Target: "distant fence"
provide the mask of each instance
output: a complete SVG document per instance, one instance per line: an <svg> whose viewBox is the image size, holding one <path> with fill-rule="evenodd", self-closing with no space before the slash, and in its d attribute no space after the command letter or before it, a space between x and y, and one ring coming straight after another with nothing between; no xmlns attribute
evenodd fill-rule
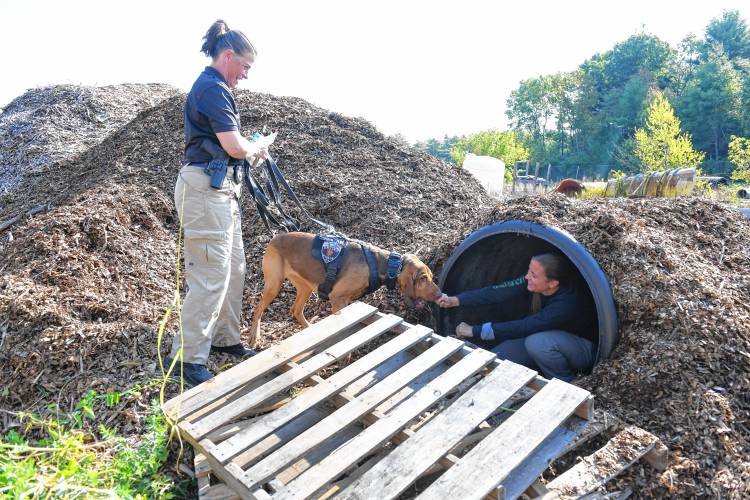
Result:
<svg viewBox="0 0 750 500"><path fill-rule="evenodd" d="M520 161L514 166L517 170L519 176L538 176L543 178L551 184L555 184L564 178L572 178L584 182L590 182L607 181L612 170L626 170L621 166L611 164L570 166L559 166L547 164L540 164L533 162ZM699 165L703 175L718 176L729 178L736 167L733 163L723 160L719 161L708 160ZM636 174L640 172L627 171L626 174Z"/></svg>
<svg viewBox="0 0 750 500"><path fill-rule="evenodd" d="M513 177L519 185L527 184L541 186L553 186L563 179L570 178L585 182L589 182L606 181L611 170L616 168L612 165L578 166L557 166L549 164L545 165L523 161L517 162L513 166Z"/></svg>

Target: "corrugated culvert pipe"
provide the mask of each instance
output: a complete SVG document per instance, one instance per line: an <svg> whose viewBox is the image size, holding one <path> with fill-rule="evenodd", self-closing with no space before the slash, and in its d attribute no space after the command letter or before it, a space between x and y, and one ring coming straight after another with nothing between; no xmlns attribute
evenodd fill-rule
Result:
<svg viewBox="0 0 750 500"><path fill-rule="evenodd" d="M598 331L597 363L609 357L619 341L619 332L615 303L609 282L599 265L589 252L566 231L521 220L511 220L482 227L469 235L453 252L444 266L438 284L445 294L452 295L462 291L496 284L525 274L532 256L547 252L555 252L566 256L572 264L573 273L572 284L588 291L589 306L596 311ZM528 303L508 303L497 306L462 307L437 310L438 332L444 335L455 332L455 327L462 321L473 324L489 321L518 319L528 314Z"/></svg>

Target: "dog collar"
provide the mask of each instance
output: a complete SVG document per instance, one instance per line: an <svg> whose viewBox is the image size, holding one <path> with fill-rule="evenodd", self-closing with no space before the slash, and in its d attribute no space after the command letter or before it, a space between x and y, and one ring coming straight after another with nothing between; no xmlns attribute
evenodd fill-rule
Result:
<svg viewBox="0 0 750 500"><path fill-rule="evenodd" d="M395 289L396 285L396 281L402 269L403 260L401 254L395 252L391 252L387 260L387 268L385 284L388 289L391 290Z"/></svg>

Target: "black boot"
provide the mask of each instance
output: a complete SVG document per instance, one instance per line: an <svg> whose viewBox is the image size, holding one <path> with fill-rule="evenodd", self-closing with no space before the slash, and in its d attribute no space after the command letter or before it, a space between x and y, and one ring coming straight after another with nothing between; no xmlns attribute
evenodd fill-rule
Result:
<svg viewBox="0 0 750 500"><path fill-rule="evenodd" d="M228 346L211 346L211 352L217 353L225 353L233 356L237 358L244 359L248 358L257 354L255 350L246 348L240 343Z"/></svg>
<svg viewBox="0 0 750 500"><path fill-rule="evenodd" d="M178 361L172 371L171 376L179 380L180 374L182 373L185 385L189 387L193 387L213 378L213 374L203 365L183 362L181 365ZM165 367L171 367L172 359L168 357L165 360Z"/></svg>

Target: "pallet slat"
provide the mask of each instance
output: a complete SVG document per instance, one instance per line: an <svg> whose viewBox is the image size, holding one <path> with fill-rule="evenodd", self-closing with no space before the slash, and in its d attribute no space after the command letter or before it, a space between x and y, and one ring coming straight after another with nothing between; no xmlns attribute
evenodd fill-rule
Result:
<svg viewBox="0 0 750 500"><path fill-rule="evenodd" d="M344 330L356 324L376 312L376 308L360 302L356 302L343 309L338 314L329 316L246 361L224 372L219 373L213 379L190 389L163 404L163 411L177 421L235 389L275 369L300 354L320 344Z"/></svg>
<svg viewBox="0 0 750 500"><path fill-rule="evenodd" d="M355 437L361 429L356 425L351 425L338 432L322 445L314 450L306 456L277 474L275 481L278 485L277 490L281 490L285 485L310 469L310 467L332 453ZM278 498L278 492L274 494L274 499Z"/></svg>
<svg viewBox="0 0 750 500"><path fill-rule="evenodd" d="M481 499L499 485L511 471L515 468L530 454L590 396L587 391L558 380L554 378L513 415L474 448L456 465L448 470L423 492L418 498L424 500L432 499L441 500L446 498ZM492 463L492 468L487 470L486 463Z"/></svg>
<svg viewBox="0 0 750 500"><path fill-rule="evenodd" d="M462 346L463 342L453 338L446 338L390 376L330 415L298 437L288 443L273 454L249 469L240 479L247 488L251 489L261 484L281 468L287 465L296 458L302 456L338 430L363 416L385 399L408 383L425 370L443 361Z"/></svg>
<svg viewBox="0 0 750 500"><path fill-rule="evenodd" d="M388 315L346 338L288 371L283 373L254 391L250 395L236 400L209 414L195 422L180 422L180 427L196 439L201 439L214 429L227 423L249 409L259 405L276 394L309 377L321 369L341 358L399 324L402 320L398 316ZM254 358L246 361L253 364Z"/></svg>
<svg viewBox="0 0 750 500"><path fill-rule="evenodd" d="M629 467L637 460L645 455L660 442L656 436L636 427L627 427L615 435L606 445L587 457L546 485L550 493L544 498L554 498L558 493L567 496L582 496L592 492Z"/></svg>
<svg viewBox="0 0 750 500"><path fill-rule="evenodd" d="M589 428L590 422L576 417L571 417L572 425L563 425L554 430L537 449L532 452L522 464L511 472L503 482L503 487L506 498L516 498L523 494L547 468L552 461L563 455L570 445L575 440L577 436L585 432Z"/></svg>
<svg viewBox="0 0 750 500"><path fill-rule="evenodd" d="M224 463L245 449L262 439L280 426L298 416L309 408L323 401L337 392L341 391L350 383L365 373L402 351L409 348L429 335L431 331L425 327L415 326L330 377L291 401L285 406L271 413L256 420L253 425L231 437L219 445L216 450L216 458ZM247 464L246 460L236 460L241 467Z"/></svg>
<svg viewBox="0 0 750 500"><path fill-rule="evenodd" d="M327 416L328 414L317 408L311 408L295 419L279 428L237 456L231 463L239 467L243 467L247 464L251 463L299 435L307 429ZM218 447L214 447L210 451L215 458L217 454Z"/></svg>
<svg viewBox="0 0 750 500"><path fill-rule="evenodd" d="M548 484L549 492L537 479L550 462L611 423L594 421L591 394L579 388L556 380L548 381L527 368L495 358L493 354L453 338L442 338L426 327L412 325L357 302L270 349L163 405L173 415L180 414L179 427L195 450L200 500L322 498L396 498L423 476L437 477L418 498L513 498L525 493L534 497L590 491L641 458L662 467L668 458L664 446L651 435L635 452L614 456L621 446L609 444ZM387 332L400 334L324 379L318 373L327 366ZM500 407L512 405L519 408L490 420L498 427L493 429L485 423ZM291 397L286 391L302 383L306 387ZM601 466L609 464L614 469L609 473ZM212 485L208 478L224 481Z"/></svg>
<svg viewBox="0 0 750 500"><path fill-rule="evenodd" d="M474 352L464 358L428 384L388 415L367 428L344 446L324 459L275 495L278 499L304 498L311 495L338 476L397 433L405 426L469 377L473 375L496 357L490 352ZM378 493L377 498L383 498L382 494ZM413 437L406 442L412 441Z"/></svg>
<svg viewBox="0 0 750 500"><path fill-rule="evenodd" d="M483 421L514 394L536 376L536 372L508 361L503 361L498 366L427 424L343 492L340 498L395 498L416 480L437 461L454 447Z"/></svg>

